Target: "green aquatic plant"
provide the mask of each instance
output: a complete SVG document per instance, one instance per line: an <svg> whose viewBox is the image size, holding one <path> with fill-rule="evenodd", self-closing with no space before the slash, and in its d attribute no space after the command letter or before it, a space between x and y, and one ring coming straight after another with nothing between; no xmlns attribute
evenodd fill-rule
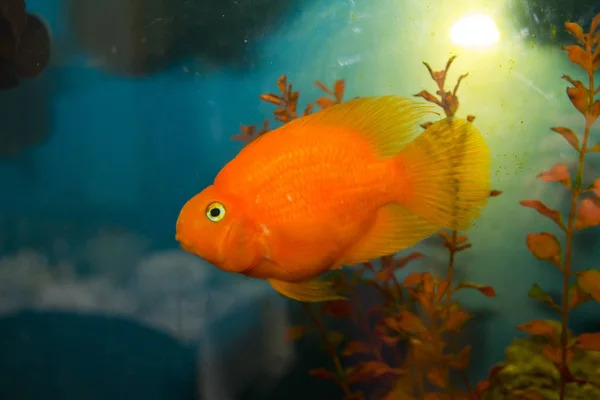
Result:
<svg viewBox="0 0 600 400"><path fill-rule="evenodd" d="M591 397L580 397L584 393L598 393L598 367L596 363L592 371L587 371L579 365L577 360L598 360L598 355L589 352L600 351L600 333L585 333L578 336L571 335L568 328L570 311L591 300L600 301L600 271L596 269L575 270L573 263L573 248L575 235L580 231L600 225L600 178L591 180L584 176L584 167L587 153L600 152L600 142L592 145L591 129L600 115L600 100L596 100L600 91L600 85L596 86L594 74L600 66L600 13L592 21L589 32L585 32L578 24L570 22L564 26L579 43L565 47L569 60L586 72L584 81L576 80L566 75L562 77L572 85L565 90L574 108L581 114L585 122L583 132L579 135L567 127L554 127L550 130L563 136L577 155L576 171L571 171L565 164L559 163L549 170L538 175L541 180L562 185L570 192L570 204L566 222L559 210L552 209L539 200L522 200L521 205L535 210L556 224L562 241L552 232L529 233L525 242L536 259L548 262L562 273L563 289L560 301L544 291L537 283L529 290L529 296L544 303L558 315L559 323L551 320L534 320L521 325L516 328L531 335L530 341L516 341L512 349L523 349L527 342L527 348L536 350L535 360L540 369L535 382L531 380L531 386L526 388L518 383L528 379L531 374L523 376L515 374L515 357L507 352L507 362L492 370L492 388L489 393L498 393L497 385L519 391L508 394L516 398L536 399L553 399L600 398L598 394ZM516 380L508 384L510 377Z"/></svg>

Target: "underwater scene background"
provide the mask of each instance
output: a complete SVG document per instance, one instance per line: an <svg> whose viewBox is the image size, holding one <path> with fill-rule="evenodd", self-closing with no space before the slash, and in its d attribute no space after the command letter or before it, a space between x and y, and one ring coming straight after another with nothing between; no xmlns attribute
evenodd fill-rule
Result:
<svg viewBox="0 0 600 400"><path fill-rule="evenodd" d="M0 351L0 399L365 399L600 399L600 272L600 124L599 76L600 8L595 1L472 0L468 1L248 0L103 0L0 0L0 117ZM492 153L492 193L482 215L468 232L444 231L399 254L350 268L331 278L351 299L317 304L298 303L281 297L265 282L223 272L179 248L173 233L182 204L212 182L217 172L258 134L302 115L310 102L310 113L353 98L388 94L420 98L439 104L441 113L469 118L483 133Z"/></svg>

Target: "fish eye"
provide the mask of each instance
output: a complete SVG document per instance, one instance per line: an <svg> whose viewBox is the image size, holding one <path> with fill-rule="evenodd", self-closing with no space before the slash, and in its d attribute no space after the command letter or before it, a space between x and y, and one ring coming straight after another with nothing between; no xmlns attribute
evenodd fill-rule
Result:
<svg viewBox="0 0 600 400"><path fill-rule="evenodd" d="M214 222L217 222L223 219L225 215L225 208L222 203L217 202L213 202L208 205L208 206L206 210L206 214L208 219Z"/></svg>

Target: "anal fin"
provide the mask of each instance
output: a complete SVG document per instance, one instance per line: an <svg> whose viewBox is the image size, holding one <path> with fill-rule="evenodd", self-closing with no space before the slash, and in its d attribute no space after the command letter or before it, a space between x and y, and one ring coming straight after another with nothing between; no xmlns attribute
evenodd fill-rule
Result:
<svg viewBox="0 0 600 400"><path fill-rule="evenodd" d="M377 258L395 253L410 247L416 244L434 233L442 227L438 224L433 223L412 213L397 203L392 203L379 209L376 215L374 224L366 234L356 245L352 247L344 257L342 262L347 265L357 264L369 261Z"/></svg>
<svg viewBox="0 0 600 400"><path fill-rule="evenodd" d="M272 279L267 280L276 291L285 296L292 299L303 302L322 302L334 300L346 300L346 298L338 294L334 289L332 283L318 277L309 280L297 282L289 282Z"/></svg>

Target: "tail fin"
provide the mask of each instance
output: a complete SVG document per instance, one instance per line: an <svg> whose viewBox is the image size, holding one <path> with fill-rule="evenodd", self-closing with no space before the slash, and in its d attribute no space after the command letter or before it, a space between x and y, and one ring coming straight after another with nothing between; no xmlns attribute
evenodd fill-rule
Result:
<svg viewBox="0 0 600 400"><path fill-rule="evenodd" d="M398 170L397 178L399 191L398 202L408 210L426 220L444 227L456 230L467 230L471 225L472 221L479 216L489 197L491 182L490 172L491 158L489 149L480 132L469 122L463 119L453 119L447 118L432 125L413 141L406 146L394 159Z"/></svg>

